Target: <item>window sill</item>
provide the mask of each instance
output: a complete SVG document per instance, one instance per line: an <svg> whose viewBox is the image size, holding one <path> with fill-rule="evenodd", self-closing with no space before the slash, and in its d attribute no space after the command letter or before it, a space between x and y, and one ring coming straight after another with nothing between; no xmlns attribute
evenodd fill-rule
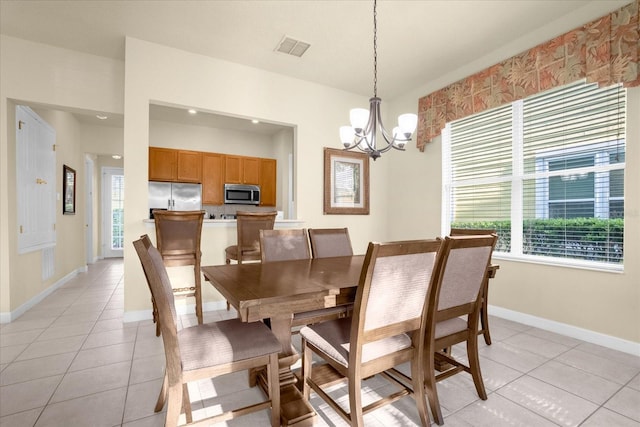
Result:
<svg viewBox="0 0 640 427"><path fill-rule="evenodd" d="M613 265L613 264L598 263L574 259L562 259L547 257L523 255L517 255L501 252L493 252L493 259L527 263L551 266L559 267L572 268L597 271L608 273L624 273L624 265L622 264Z"/></svg>

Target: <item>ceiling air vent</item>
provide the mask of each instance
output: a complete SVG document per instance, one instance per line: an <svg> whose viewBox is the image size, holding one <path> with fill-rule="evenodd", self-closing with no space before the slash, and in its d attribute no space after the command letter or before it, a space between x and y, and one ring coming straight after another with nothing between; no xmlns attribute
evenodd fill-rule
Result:
<svg viewBox="0 0 640 427"><path fill-rule="evenodd" d="M279 43L275 50L279 52L295 56L300 57L305 53L310 46L310 44L287 36L284 36L282 40Z"/></svg>

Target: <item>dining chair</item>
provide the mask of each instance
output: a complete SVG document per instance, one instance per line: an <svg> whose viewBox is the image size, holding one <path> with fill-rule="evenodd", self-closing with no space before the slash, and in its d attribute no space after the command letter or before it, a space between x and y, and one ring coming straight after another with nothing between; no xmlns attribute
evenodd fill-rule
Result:
<svg viewBox="0 0 640 427"><path fill-rule="evenodd" d="M349 235L348 228L314 229L309 228L308 231L312 254L312 258L320 258L344 256L353 256L353 251Z"/></svg>
<svg viewBox="0 0 640 427"><path fill-rule="evenodd" d="M236 211L237 244L229 246L225 249L226 264L230 264L232 260L237 261L238 264L248 261L261 261L261 256L259 238L260 240L259 230L263 229L270 230L274 228L275 219L277 211L260 212ZM230 305L227 300L226 305L229 311Z"/></svg>
<svg viewBox="0 0 640 427"><path fill-rule="evenodd" d="M201 239L202 227L205 211L183 211L153 210L155 224L157 249L161 255L165 266L169 267L194 265L194 286L173 287L174 297L195 297L195 307L198 324L203 324L202 297L200 264L201 266Z"/></svg>
<svg viewBox="0 0 640 427"><path fill-rule="evenodd" d="M261 259L263 263L281 261L307 259L311 258L308 235L306 229L280 229L276 230L260 230L260 235ZM347 316L349 306L345 305L325 308L303 312L295 313L292 320L292 327L301 326L338 318Z"/></svg>
<svg viewBox="0 0 640 427"><path fill-rule="evenodd" d="M303 259L310 259L311 255L306 229L278 229L276 230L259 230L259 239L261 258L262 263L268 262L283 261Z"/></svg>
<svg viewBox="0 0 640 427"><path fill-rule="evenodd" d="M261 257L259 239L259 229L272 230L274 227L275 219L277 211L259 212L236 211L237 237L237 244L225 248L226 264L230 264L231 260L234 260L241 264L246 261L260 261Z"/></svg>
<svg viewBox="0 0 640 427"><path fill-rule="evenodd" d="M152 292L150 280L146 270L143 268L146 281L151 295L152 309L152 316L153 322L156 326L156 336L160 336L161 332L159 315L156 302L153 296L153 292ZM151 241L148 235L144 234L146 235L141 236L141 241L142 239L144 244L147 248L150 244L151 246Z"/></svg>
<svg viewBox="0 0 640 427"><path fill-rule="evenodd" d="M364 426L363 415L410 394L415 399L422 426L429 425L423 382L425 318L428 291L436 275L441 239L385 243L369 243L356 293L352 317L339 319L304 327L299 331L302 337L303 359L301 372L304 397L309 398L312 389L352 426ZM387 379L399 389L363 407L362 390L363 380L377 374ZM344 380L348 383L349 410L343 408L344 404L333 399L324 386L335 384ZM412 388L385 372L393 367L407 362L411 364ZM325 363L313 362L314 356L318 356Z"/></svg>
<svg viewBox="0 0 640 427"><path fill-rule="evenodd" d="M479 332L482 333L484 340L487 345L491 345L492 344L489 327L488 310L489 279L495 275L495 270L488 269L483 285L482 299L482 303L480 315L481 328ZM458 228L451 228L449 236L474 235L487 235L496 234L496 229L480 229Z"/></svg>
<svg viewBox="0 0 640 427"><path fill-rule="evenodd" d="M165 355L165 371L163 383L154 411L159 412L167 404L165 427L177 426L181 411L184 410L187 424L191 424L193 420L187 383L216 377L233 372L266 367L268 379L268 400L245 407L226 411L203 420L198 420L197 423L216 423L267 408L271 408L271 426L280 426L280 394L278 360L278 354L281 350L281 345L271 331L261 322L246 323L237 318L199 325L180 329L178 325L172 288L160 252L152 245L148 236L143 236L133 243L149 282L152 293L158 308Z"/></svg>
<svg viewBox="0 0 640 427"><path fill-rule="evenodd" d="M436 383L463 371L471 374L477 393L482 400L486 400L487 396L482 377L478 352L478 336L479 317L482 304L482 288L497 238L495 235L454 236L445 237L442 250L442 257L438 279L429 294L426 324L424 369L426 393L434 420L439 426L444 423L439 401ZM466 343L468 366L453 357L450 352L445 353L441 350L459 343ZM435 365L436 361L444 362L451 368L436 375Z"/></svg>

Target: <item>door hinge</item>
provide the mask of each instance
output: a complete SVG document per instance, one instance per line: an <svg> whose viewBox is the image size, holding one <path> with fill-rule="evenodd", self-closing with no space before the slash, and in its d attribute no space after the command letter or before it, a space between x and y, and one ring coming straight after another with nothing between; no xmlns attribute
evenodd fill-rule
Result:
<svg viewBox="0 0 640 427"><path fill-rule="evenodd" d="M25 125L27 124L24 121L20 120L19 119L18 125L18 129L21 130L22 130L24 124Z"/></svg>
<svg viewBox="0 0 640 427"><path fill-rule="evenodd" d="M53 223L53 228L54 232L56 229L56 225L57 224Z"/></svg>
<svg viewBox="0 0 640 427"><path fill-rule="evenodd" d="M21 225L20 224L19 229L20 234L24 233L23 232L23 226Z"/></svg>
<svg viewBox="0 0 640 427"><path fill-rule="evenodd" d="M56 149L56 144L53 144L52 147L52 151L54 151L55 153Z"/></svg>

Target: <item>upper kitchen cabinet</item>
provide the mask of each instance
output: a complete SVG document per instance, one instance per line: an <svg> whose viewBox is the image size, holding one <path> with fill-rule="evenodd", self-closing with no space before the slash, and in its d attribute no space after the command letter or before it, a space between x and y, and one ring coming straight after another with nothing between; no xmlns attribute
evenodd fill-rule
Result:
<svg viewBox="0 0 640 427"><path fill-rule="evenodd" d="M276 206L276 186L277 178L276 174L277 170L277 161L274 159L268 159L264 158L260 160L260 176L261 198L260 206Z"/></svg>
<svg viewBox="0 0 640 427"><path fill-rule="evenodd" d="M200 183L202 179L202 153L194 151L181 150L153 147L149 147L149 181L156 181L183 182Z"/></svg>
<svg viewBox="0 0 640 427"><path fill-rule="evenodd" d="M202 180L202 152L178 150L177 169L177 178L178 182L187 182L200 183Z"/></svg>
<svg viewBox="0 0 640 427"><path fill-rule="evenodd" d="M177 177L177 150L153 147L149 147L149 181L176 181Z"/></svg>
<svg viewBox="0 0 640 427"><path fill-rule="evenodd" d="M225 156L221 154L211 153L202 153L202 203L208 205L222 205L224 202L224 194L223 189L225 181L224 166L224 160Z"/></svg>
<svg viewBox="0 0 640 427"><path fill-rule="evenodd" d="M260 172L261 159L257 158L240 156L226 155L225 158L225 183L246 184L260 185L260 181L261 177Z"/></svg>

